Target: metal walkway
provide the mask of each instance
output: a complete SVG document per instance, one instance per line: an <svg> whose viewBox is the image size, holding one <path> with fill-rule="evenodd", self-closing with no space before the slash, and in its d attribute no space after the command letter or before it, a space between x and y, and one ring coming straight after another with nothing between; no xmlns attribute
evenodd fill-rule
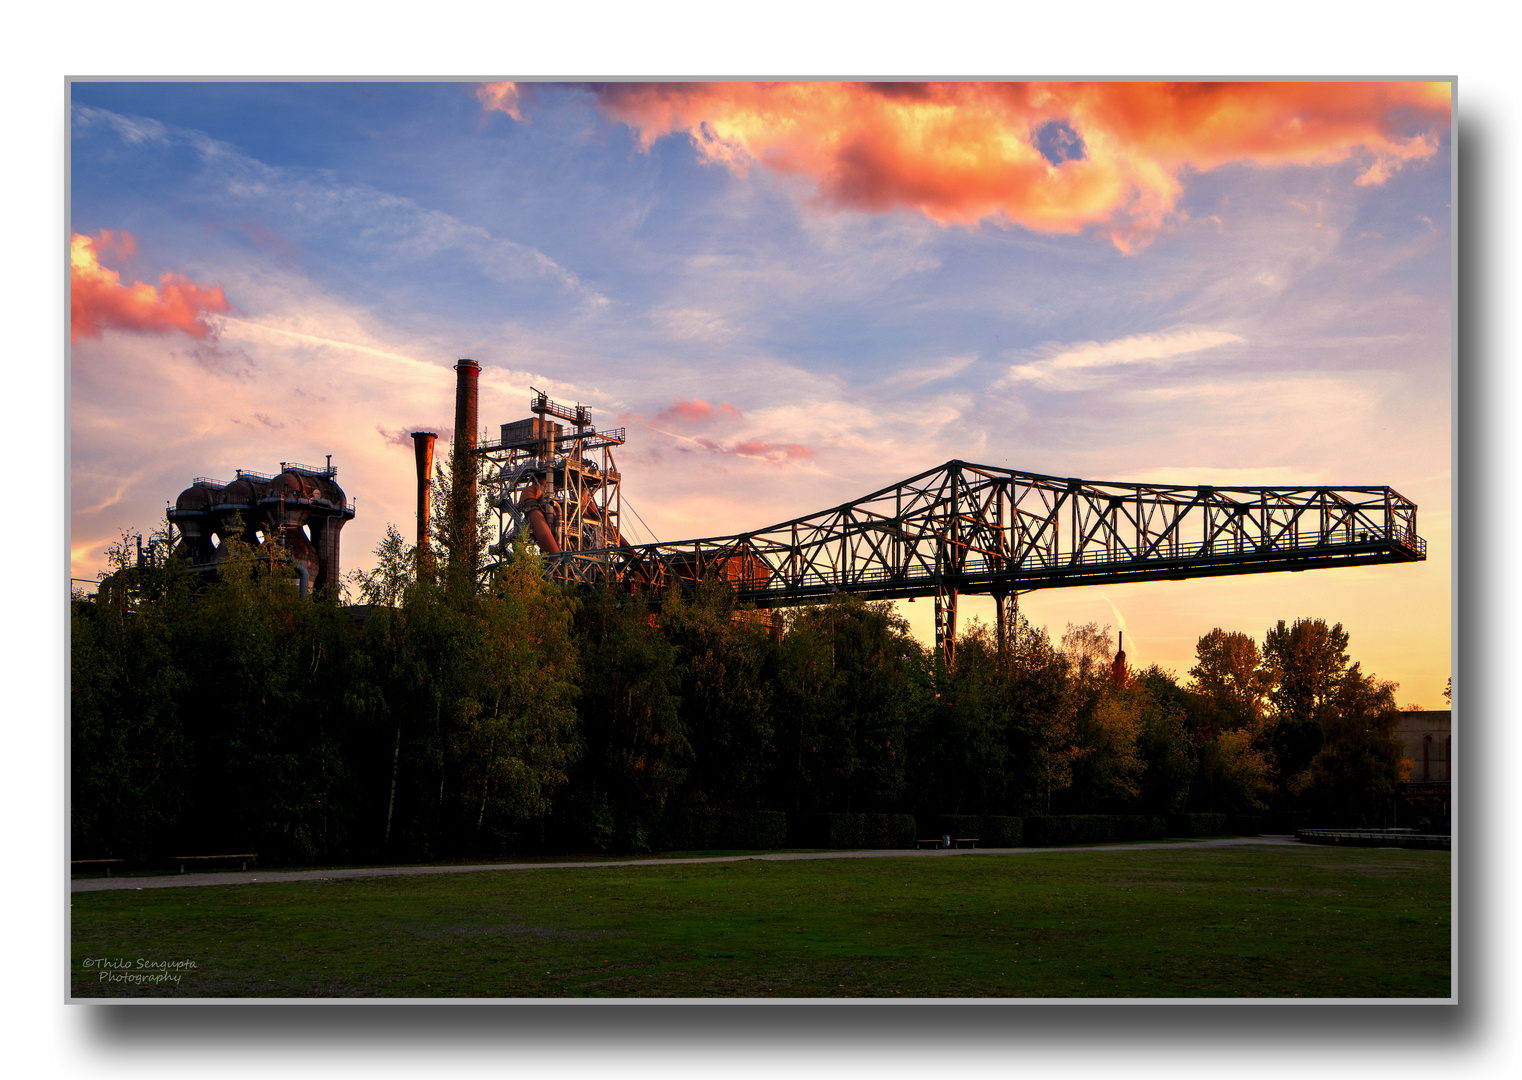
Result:
<svg viewBox="0 0 1522 1080"><path fill-rule="evenodd" d="M690 588L710 573L731 583L738 601L766 609L844 592L879 598L936 597L937 644L950 664L954 658L956 599L962 592L996 597L1002 633L1007 604L1021 592L1036 589L1422 561L1427 545L1416 533L1416 506L1389 487L1229 487L1147 485L1053 477L954 460L893 486L819 513L736 535L549 556L546 563L552 576L565 581L618 581L648 590L656 603L669 587Z"/></svg>

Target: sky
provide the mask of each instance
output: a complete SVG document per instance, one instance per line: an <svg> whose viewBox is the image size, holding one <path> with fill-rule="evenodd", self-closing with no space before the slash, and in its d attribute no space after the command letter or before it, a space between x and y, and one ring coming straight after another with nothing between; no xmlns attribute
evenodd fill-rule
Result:
<svg viewBox="0 0 1522 1080"><path fill-rule="evenodd" d="M1155 663L1186 678L1198 638L1216 626L1261 637L1274 622L1310 616L1344 624L1363 670L1400 683L1399 701L1439 709L1451 665L1452 104L1447 83L1014 84L302 82L76 82L70 86L70 574L93 579L121 533L151 529L191 478L332 459L358 515L343 531L343 569L365 568L389 522L412 535L412 429L451 434L455 361L467 356L482 364L480 418L486 428L526 417L531 385L629 432L618 456L630 539L667 541L753 529L836 505L953 459L1089 480L1229 484L1389 485L1416 503L1430 558L1422 564L1045 591L1021 597L1022 612L1054 634L1090 620L1122 630L1133 668ZM930 603L898 605L923 641L932 637ZM965 598L962 616L992 621L991 600Z"/></svg>

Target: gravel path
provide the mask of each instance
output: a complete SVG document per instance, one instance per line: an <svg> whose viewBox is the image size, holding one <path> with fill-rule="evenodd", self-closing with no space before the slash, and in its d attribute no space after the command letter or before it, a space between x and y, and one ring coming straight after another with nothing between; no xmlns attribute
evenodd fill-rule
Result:
<svg viewBox="0 0 1522 1080"><path fill-rule="evenodd" d="M1293 836L1268 836L1153 843L1051 847L901 850L897 849L739 855L696 858L668 858L597 861L504 863L478 865L370 867L280 871L215 872L144 877L87 878L71 880L71 892L193 887L334 880L357 878L531 870L680 865L750 861L781 861L862 858L942 858L1033 854L1066 851L1135 851L1167 849L1171 850L1244 846L1302 846Z"/></svg>

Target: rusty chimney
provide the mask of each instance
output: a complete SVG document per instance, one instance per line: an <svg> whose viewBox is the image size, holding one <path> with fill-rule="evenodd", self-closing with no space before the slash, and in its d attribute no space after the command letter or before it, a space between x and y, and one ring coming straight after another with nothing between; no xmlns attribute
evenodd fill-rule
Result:
<svg viewBox="0 0 1522 1080"><path fill-rule="evenodd" d="M1124 631L1120 631L1117 651L1111 667L1111 678L1117 686L1125 686L1129 684L1130 676L1123 644Z"/></svg>
<svg viewBox="0 0 1522 1080"><path fill-rule="evenodd" d="M460 359L456 366L457 380L454 443L454 466L456 475L467 475L470 456L476 445L478 390L480 365L472 359ZM472 484L470 505L474 506L474 484Z"/></svg>
<svg viewBox="0 0 1522 1080"><path fill-rule="evenodd" d="M451 509L452 515L458 515L459 534L452 537L451 563L475 568L477 556L476 514L478 509L476 470L473 454L476 444L478 392L480 365L472 359L461 358L455 367L457 375L456 408L452 466L455 504Z"/></svg>
<svg viewBox="0 0 1522 1080"><path fill-rule="evenodd" d="M410 435L414 442L417 474L416 544L420 558L425 556L429 547L430 495L433 455L436 433L418 430Z"/></svg>

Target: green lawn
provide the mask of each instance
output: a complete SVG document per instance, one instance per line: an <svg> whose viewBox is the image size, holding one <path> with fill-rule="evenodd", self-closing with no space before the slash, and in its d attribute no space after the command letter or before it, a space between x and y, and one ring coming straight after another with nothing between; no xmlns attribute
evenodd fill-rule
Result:
<svg viewBox="0 0 1522 1080"><path fill-rule="evenodd" d="M491 872L279 884L74 893L72 987L76 997L560 997L564 996L751 997L1447 997L1450 993L1450 863L1448 853L1394 849L1248 848L1059 852L1026 855L643 866ZM94 961L194 961L176 985L102 982Z"/></svg>

